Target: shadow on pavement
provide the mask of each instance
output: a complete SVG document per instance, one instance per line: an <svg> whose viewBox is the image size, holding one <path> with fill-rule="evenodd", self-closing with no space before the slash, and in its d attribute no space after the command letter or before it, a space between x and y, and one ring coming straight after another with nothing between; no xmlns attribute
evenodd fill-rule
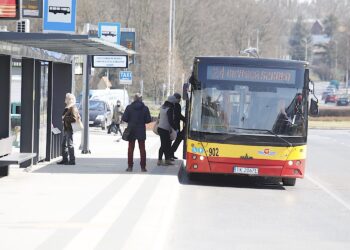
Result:
<svg viewBox="0 0 350 250"><path fill-rule="evenodd" d="M218 174L214 175L210 174L200 174L194 175L190 177L186 172L184 168L180 168L178 176L179 182L184 185L210 186L221 187L245 188L258 189L283 190L287 190L283 186L279 181L279 180L275 178L257 177L242 176L226 175Z"/></svg>
<svg viewBox="0 0 350 250"><path fill-rule="evenodd" d="M168 175L177 176L180 184L186 185L209 186L243 188L264 189L281 190L285 190L278 180L274 178L240 176L226 175L219 175L199 174L190 178L182 166L182 161L180 160L175 161L175 165L171 166L157 166L157 159L147 159L147 173L143 173L140 168L139 159L135 158L133 172L126 172L127 164L127 158L80 158L76 157L76 165L58 165L57 162L53 162L34 171L32 173L72 174L129 174Z"/></svg>
<svg viewBox="0 0 350 250"><path fill-rule="evenodd" d="M127 164L127 158L76 158L76 165L59 165L55 162L49 164L38 169L33 171L32 173L55 173L59 174L63 173L82 174L140 174L163 175L178 175L179 169L181 165L181 161L176 161L174 166L157 166L157 159L147 159L147 167L148 172L146 173L141 172L141 168L139 163L139 159L134 159L134 165L133 172L126 172Z"/></svg>

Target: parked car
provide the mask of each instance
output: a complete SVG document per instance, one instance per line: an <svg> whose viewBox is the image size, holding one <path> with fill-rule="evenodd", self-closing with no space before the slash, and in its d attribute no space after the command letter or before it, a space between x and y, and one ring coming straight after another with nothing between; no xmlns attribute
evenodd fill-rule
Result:
<svg viewBox="0 0 350 250"><path fill-rule="evenodd" d="M337 101L337 106L347 106L349 105L350 101L349 97L340 97Z"/></svg>
<svg viewBox="0 0 350 250"><path fill-rule="evenodd" d="M102 100L90 100L89 103L89 125L92 126L101 126L102 130L104 130L111 124L112 120L112 113L111 109L108 104L108 103ZM79 108L79 112L82 117L82 107L80 104Z"/></svg>
<svg viewBox="0 0 350 250"><path fill-rule="evenodd" d="M336 98L337 100L336 95L332 94L329 95L327 95L325 99L325 103L330 103L328 102L335 103L336 103Z"/></svg>

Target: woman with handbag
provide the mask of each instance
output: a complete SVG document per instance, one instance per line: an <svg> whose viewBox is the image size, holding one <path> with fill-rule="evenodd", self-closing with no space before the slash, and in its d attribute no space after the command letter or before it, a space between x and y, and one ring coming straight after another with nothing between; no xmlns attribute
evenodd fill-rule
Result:
<svg viewBox="0 0 350 250"><path fill-rule="evenodd" d="M62 155L63 159L57 164L71 165L75 165L75 158L73 142L73 131L72 124L78 121L79 121L79 113L77 107L75 106L76 100L75 96L71 93L67 93L65 98L65 102L66 106L62 115L63 129L62 151Z"/></svg>
<svg viewBox="0 0 350 250"><path fill-rule="evenodd" d="M158 129L158 133L160 137L161 145L159 151L158 160L157 165L174 165L172 161L171 142L171 133L175 130L174 115L174 103L176 102L176 98L173 96L169 96L162 106L161 107L159 116ZM163 164L162 159L163 153L165 156L165 161Z"/></svg>
<svg viewBox="0 0 350 250"><path fill-rule="evenodd" d="M125 111L121 119L128 124L127 128L124 131L122 138L129 142L128 149L128 168L125 170L130 173L133 169L133 156L135 144L135 141L138 140L138 142L140 153L140 159L141 157L140 163L142 172L147 172L146 167L146 153L145 148L146 132L146 128L145 124L150 123L151 119L150 112L148 108L142 101L142 97L139 93L134 96L134 102L127 106Z"/></svg>

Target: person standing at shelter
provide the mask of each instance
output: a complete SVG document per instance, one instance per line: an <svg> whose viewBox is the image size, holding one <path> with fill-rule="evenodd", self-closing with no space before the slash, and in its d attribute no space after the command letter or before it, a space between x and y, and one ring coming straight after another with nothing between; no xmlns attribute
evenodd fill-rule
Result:
<svg viewBox="0 0 350 250"><path fill-rule="evenodd" d="M175 131L174 114L174 103L176 102L176 98L173 96L169 96L160 109L159 118L158 129L158 133L160 137L161 145L159 149L159 152L157 165L163 165L162 159L163 153L165 156L165 165L173 165L171 156L172 158L171 143L170 134L173 128Z"/></svg>
<svg viewBox="0 0 350 250"><path fill-rule="evenodd" d="M133 169L133 156L136 139L139 145L140 155L141 160L140 163L142 172L147 172L146 167L146 152L145 148L146 132L146 124L151 122L151 118L149 108L142 102L142 98L141 94L137 93L134 97L134 101L126 107L125 111L122 117L122 121L128 123L128 127L130 130L130 134L128 140L129 143L128 148L128 167L125 171L131 172Z"/></svg>
<svg viewBox="0 0 350 250"><path fill-rule="evenodd" d="M124 111L124 109L121 104L120 100L117 100L117 103L115 107L114 108L113 112L112 123L109 127L108 130L108 134L110 134L113 127L114 128L115 128L116 133L120 133L121 136L122 134L122 132L120 128L121 119Z"/></svg>
<svg viewBox="0 0 350 250"><path fill-rule="evenodd" d="M77 107L75 106L76 100L75 96L71 93L67 93L65 98L65 102L66 106L62 115L63 129L62 153L62 155L63 159L57 164L71 165L75 165L75 158L73 142L73 134L72 123L76 122L79 118L79 113Z"/></svg>
<svg viewBox="0 0 350 250"><path fill-rule="evenodd" d="M175 96L176 100L174 104L174 121L175 129L177 133L177 136L174 142L171 147L172 158L175 159L177 159L177 157L175 157L175 153L178 147L183 139L184 135L184 130L180 131L180 121L181 121L185 122L185 118L181 113L181 104L180 106L181 99L181 95L178 93L174 93L174 98Z"/></svg>

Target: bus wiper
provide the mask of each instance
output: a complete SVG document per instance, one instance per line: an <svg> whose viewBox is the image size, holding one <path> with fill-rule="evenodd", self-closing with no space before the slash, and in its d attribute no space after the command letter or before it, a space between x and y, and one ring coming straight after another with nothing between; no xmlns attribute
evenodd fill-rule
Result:
<svg viewBox="0 0 350 250"><path fill-rule="evenodd" d="M270 130L266 129L255 129L243 128L235 127L232 129L239 129L251 131L264 131L269 133L273 135L284 142L290 147L291 147L294 145L277 134Z"/></svg>

